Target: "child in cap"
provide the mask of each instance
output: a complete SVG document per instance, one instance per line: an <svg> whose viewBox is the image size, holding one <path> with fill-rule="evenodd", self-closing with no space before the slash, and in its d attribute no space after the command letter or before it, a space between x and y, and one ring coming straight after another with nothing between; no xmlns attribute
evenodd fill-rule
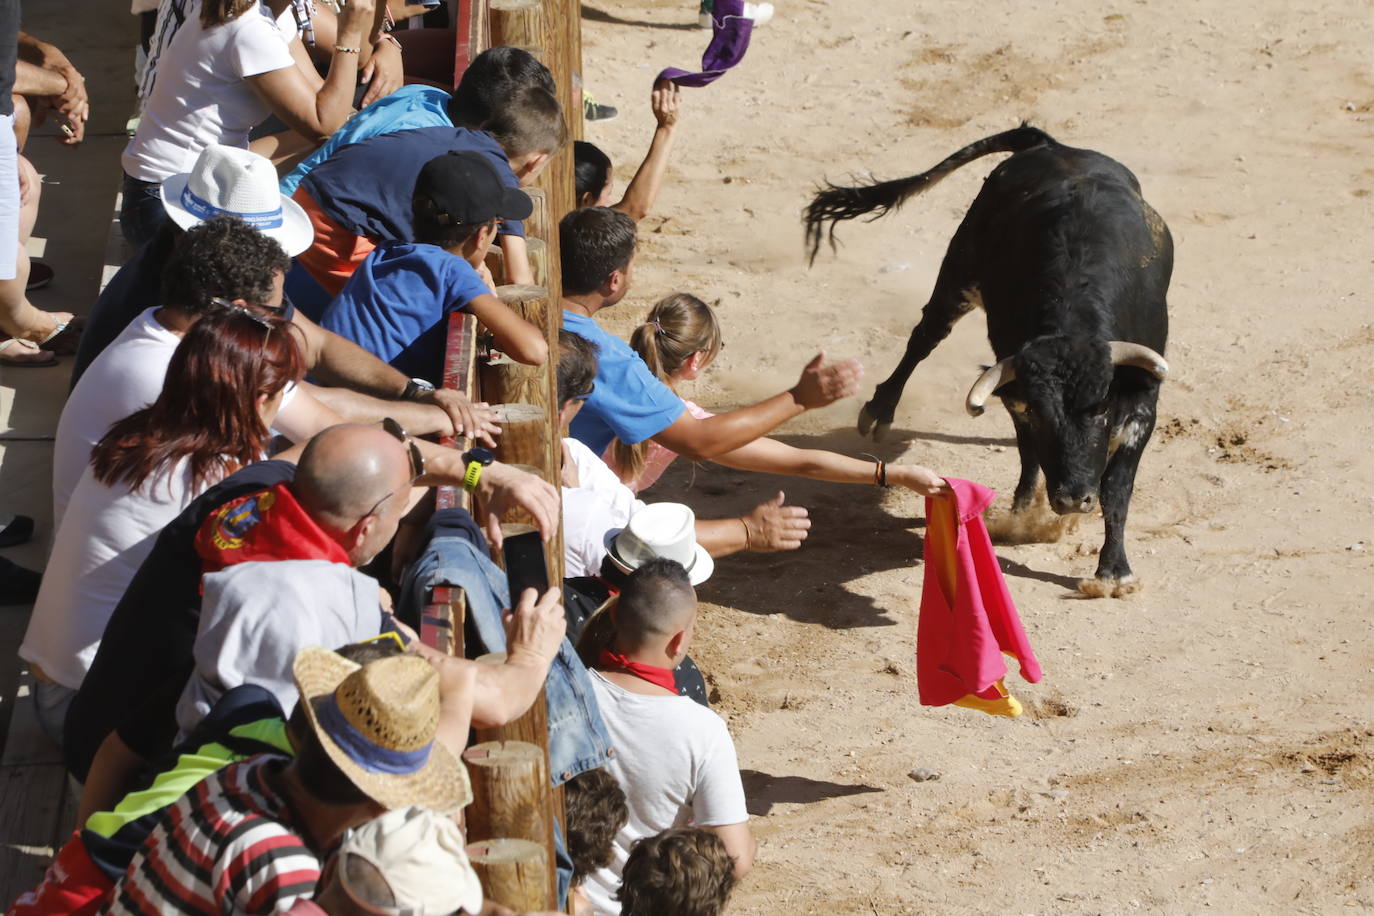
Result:
<svg viewBox="0 0 1374 916"><path fill-rule="evenodd" d="M351 340L409 376L437 382L442 372L448 314L455 310L468 310L492 332L498 349L517 361L538 366L548 357L543 331L521 318L496 297L481 265L503 219L525 219L532 211L531 199L521 191L505 185L488 157L469 151L451 151L429 161L421 170L412 196L415 242L383 242L367 257L320 319L321 326Z"/></svg>

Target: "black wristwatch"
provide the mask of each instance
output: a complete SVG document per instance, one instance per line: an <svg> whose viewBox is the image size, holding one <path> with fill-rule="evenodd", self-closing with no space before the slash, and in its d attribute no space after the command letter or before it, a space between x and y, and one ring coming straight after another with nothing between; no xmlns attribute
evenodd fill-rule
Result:
<svg viewBox="0 0 1374 916"><path fill-rule="evenodd" d="M466 466L464 478L464 488L469 492L475 491L479 483L483 468L492 464L495 460L494 455L490 450L482 447L474 447L463 453L462 459Z"/></svg>
<svg viewBox="0 0 1374 916"><path fill-rule="evenodd" d="M426 380L419 378L413 378L408 380L406 385L399 399L411 401L418 400L435 390L435 386Z"/></svg>

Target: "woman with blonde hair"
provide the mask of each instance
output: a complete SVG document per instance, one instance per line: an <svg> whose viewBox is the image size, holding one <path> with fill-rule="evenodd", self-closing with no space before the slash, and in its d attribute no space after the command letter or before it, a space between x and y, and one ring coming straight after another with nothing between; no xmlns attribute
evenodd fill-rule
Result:
<svg viewBox="0 0 1374 916"><path fill-rule="evenodd" d="M630 344L653 373L675 391L681 382L697 379L724 347L719 323L711 307L692 294L674 293L657 302L630 338ZM924 496L944 496L950 491L947 483L930 469L915 465L890 465L879 459L862 460L826 450L797 448L764 436L744 446L715 458L715 462L738 469L790 475L825 481L907 487ZM627 485L637 492L652 486L677 456L675 452L650 440L632 445L614 439L603 457ZM685 408L697 419L709 418L712 414L684 397Z"/></svg>

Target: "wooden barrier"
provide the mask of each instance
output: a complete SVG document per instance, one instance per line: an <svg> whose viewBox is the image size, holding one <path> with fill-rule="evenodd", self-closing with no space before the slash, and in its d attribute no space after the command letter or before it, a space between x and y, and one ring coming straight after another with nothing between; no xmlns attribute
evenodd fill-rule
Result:
<svg viewBox="0 0 1374 916"><path fill-rule="evenodd" d="M572 146L570 142L552 158L531 196L536 206L525 226L532 271L543 287L501 287L502 300L544 330L551 356L544 367L524 367L499 358L480 369L481 400L507 405L498 455L503 462L529 465L556 487L560 485L561 443L558 438L556 373L562 299L558 220L575 206ZM561 790L552 790L547 758L547 709L543 693L523 717L501 728L477 732L482 742L524 742L537 748L548 797L537 806L544 816L541 830L517 815L523 795L505 783L512 778L506 767L468 761L474 773L485 765L490 772L474 775L474 784L486 779L493 788L483 790L468 811L469 824L485 824L477 830L507 829L538 834L525 839L492 837L470 848L470 856L489 898L518 910L555 908L556 880L553 864L552 819L563 816ZM494 43L525 47L547 65L552 73L572 138L582 137L582 99L579 0L459 0L458 47L455 51L455 74L461 74L472 56ZM550 582L561 583L564 569L561 527L547 548ZM450 347L468 347L460 325L451 323ZM502 522L529 521L512 514Z"/></svg>
<svg viewBox="0 0 1374 916"><path fill-rule="evenodd" d="M468 767L474 800L467 818L467 837L470 842L503 837L523 837L543 842L546 820L543 813L549 803L550 785L544 755L536 744L516 741L474 744L464 752L463 758Z"/></svg>
<svg viewBox="0 0 1374 916"><path fill-rule="evenodd" d="M552 908L546 902L547 888L555 879L550 854L546 848L535 842L521 839L490 839L466 846L468 858L481 883L487 898L519 911L546 910Z"/></svg>

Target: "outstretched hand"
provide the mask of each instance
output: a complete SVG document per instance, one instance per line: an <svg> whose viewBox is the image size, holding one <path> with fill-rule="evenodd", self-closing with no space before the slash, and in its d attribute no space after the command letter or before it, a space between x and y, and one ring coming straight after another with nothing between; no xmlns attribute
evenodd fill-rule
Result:
<svg viewBox="0 0 1374 916"><path fill-rule="evenodd" d="M471 402L461 391L440 388L426 393L422 400L433 404L444 410L453 426L453 435L462 438L481 439L488 447L496 447L494 437L500 434L501 430L495 413L486 402Z"/></svg>
<svg viewBox="0 0 1374 916"><path fill-rule="evenodd" d="M863 375L863 368L857 359L850 359L824 365L825 352L821 351L807 364L797 384L791 391L795 400L805 409L812 409L826 406L838 400L857 394L859 390L859 383Z"/></svg>
<svg viewBox="0 0 1374 916"><path fill-rule="evenodd" d="M560 492L551 484L536 476L500 462L495 462L483 470L477 490L486 511L485 528L488 540L493 547L499 548L503 542L499 517L511 508L519 506L532 516L545 542L549 541L556 532L561 510Z"/></svg>
<svg viewBox="0 0 1374 916"><path fill-rule="evenodd" d="M887 481L892 485L908 488L923 496L930 497L946 497L952 492L950 485L940 476L928 468L912 465L896 465L888 464L886 468Z"/></svg>
<svg viewBox="0 0 1374 916"><path fill-rule="evenodd" d="M651 109L659 127L668 128L674 127L678 119L679 109L680 90L677 84L667 80L656 81L651 94Z"/></svg>
<svg viewBox="0 0 1374 916"><path fill-rule="evenodd" d="M769 552L798 549L809 534L810 522L807 511L804 507L784 505L786 495L780 491L776 497L758 506L742 519L748 536L748 550L755 552Z"/></svg>

